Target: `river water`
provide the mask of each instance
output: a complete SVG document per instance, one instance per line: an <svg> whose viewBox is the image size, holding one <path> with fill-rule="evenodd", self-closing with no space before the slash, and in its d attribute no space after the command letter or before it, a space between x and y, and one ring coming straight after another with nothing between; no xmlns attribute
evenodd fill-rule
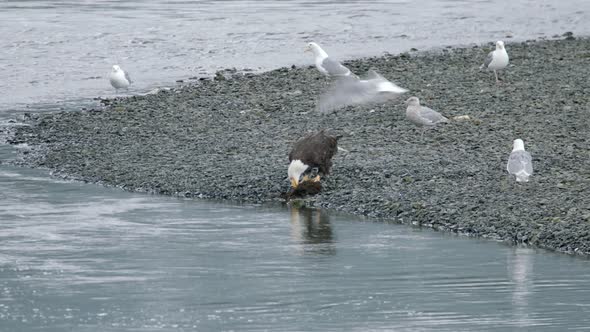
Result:
<svg viewBox="0 0 590 332"><path fill-rule="evenodd" d="M124 0L72 1L23 1L10 0L0 2L0 92L0 110L7 108L22 108L32 104L49 104L87 101L93 97L114 95L106 76L114 63L129 71L134 82L130 94L148 91L156 87L174 85L176 80L208 75L219 69L232 67L259 70L294 64L301 65L313 63L311 55L302 51L308 41L317 41L334 57L342 59L405 51L413 47L421 49L444 46L488 42L512 36L514 40L549 37L568 31L584 35L590 35L590 3L586 0L557 1L553 0L398 0L349 1L335 0L246 1L242 0L224 1L187 0L165 1ZM475 67L483 59L474 59Z"/></svg>
<svg viewBox="0 0 590 332"><path fill-rule="evenodd" d="M97 186L56 180L43 171L12 167L0 162L0 331L323 331L553 331L590 329L590 262L585 259L471 239L324 211L288 209L282 206L247 206L134 194ZM194 76L208 75L218 69L232 67L262 70L293 64L311 64L311 57L301 52L306 41L315 40L341 59L421 48L484 42L513 36L513 40L544 37L568 31L583 35L590 34L590 6L586 0L554 1L519 0L459 1L179 1L0 1L0 90L0 125L13 125L5 120L25 110L75 109L92 103L92 97L114 95L106 77L111 65L117 63L131 72L135 82L129 94L141 93ZM14 158L15 149L0 145L0 161Z"/></svg>
<svg viewBox="0 0 590 332"><path fill-rule="evenodd" d="M97 186L58 181L37 170L1 167L0 177L0 331L368 331L563 331L567 329L590 329L590 262L584 259L443 234L436 232L321 211L234 205L134 194Z"/></svg>

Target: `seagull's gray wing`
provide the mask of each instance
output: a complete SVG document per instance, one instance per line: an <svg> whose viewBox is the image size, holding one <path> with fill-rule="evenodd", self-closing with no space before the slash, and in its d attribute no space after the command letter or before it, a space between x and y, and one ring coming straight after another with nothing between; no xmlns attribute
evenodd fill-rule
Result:
<svg viewBox="0 0 590 332"><path fill-rule="evenodd" d="M335 82L325 93L320 96L319 102L317 108L322 113L328 113L345 106L362 104L369 101L374 97L376 92L373 86L354 77L342 77Z"/></svg>
<svg viewBox="0 0 590 332"><path fill-rule="evenodd" d="M493 60L493 56L494 52L493 51L489 53L483 64L480 68L483 69L489 68L488 67Z"/></svg>
<svg viewBox="0 0 590 332"><path fill-rule="evenodd" d="M526 151L513 151L510 155L507 165L507 171L511 174L517 174L523 171L525 172L527 176L532 175L533 172L532 159L531 155Z"/></svg>
<svg viewBox="0 0 590 332"><path fill-rule="evenodd" d="M327 57L322 61L321 65L327 73L331 76L347 76L351 74L350 70L346 67L341 64L337 61Z"/></svg>
<svg viewBox="0 0 590 332"><path fill-rule="evenodd" d="M428 125L434 125L438 123L444 122L448 122L448 119L436 111L424 106L421 106L420 110L419 111L419 117L423 119L423 124Z"/></svg>
<svg viewBox="0 0 590 332"><path fill-rule="evenodd" d="M366 80L375 80L386 81L386 79L377 72L374 68L371 68L367 71Z"/></svg>
<svg viewBox="0 0 590 332"><path fill-rule="evenodd" d="M375 71L370 69L366 79L362 80L354 76L347 76L339 78L325 93L321 95L318 105L318 110L323 113L328 113L342 107L353 105L357 105L371 103L381 103L394 98L407 91L384 78Z"/></svg>
<svg viewBox="0 0 590 332"><path fill-rule="evenodd" d="M425 123L424 119L419 115L419 107L421 106L417 106L409 105L406 110L406 118L411 122L419 126L427 125L431 123Z"/></svg>
<svg viewBox="0 0 590 332"><path fill-rule="evenodd" d="M129 83L133 83L132 82L129 75L127 71L123 71L124 73L125 78Z"/></svg>
<svg viewBox="0 0 590 332"><path fill-rule="evenodd" d="M398 86L392 82L386 79L373 69L370 69L365 80L370 82L374 87L377 93L384 93L403 94L409 90L402 88Z"/></svg>

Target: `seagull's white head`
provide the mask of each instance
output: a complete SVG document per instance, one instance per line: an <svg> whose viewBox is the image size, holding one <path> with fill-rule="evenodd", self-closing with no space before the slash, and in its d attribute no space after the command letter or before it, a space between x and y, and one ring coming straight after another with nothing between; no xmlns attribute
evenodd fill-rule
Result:
<svg viewBox="0 0 590 332"><path fill-rule="evenodd" d="M524 143L522 139L515 139L513 143L513 151L524 151Z"/></svg>
<svg viewBox="0 0 590 332"><path fill-rule="evenodd" d="M113 65L112 67L112 71L115 72L119 71L120 69L121 68L117 65Z"/></svg>
<svg viewBox="0 0 590 332"><path fill-rule="evenodd" d="M406 100L406 104L409 106L420 106L420 103L418 97L414 97L416 96L412 97L411 97Z"/></svg>
<svg viewBox="0 0 590 332"><path fill-rule="evenodd" d="M320 47L319 46L318 44L314 42L311 42L307 44L304 50L306 52L313 52L315 48L316 49Z"/></svg>
<svg viewBox="0 0 590 332"><path fill-rule="evenodd" d="M292 187L295 188L299 185L300 180L301 176L305 170L309 167L300 160L293 160L290 164L288 168L288 176Z"/></svg>
<svg viewBox="0 0 590 332"><path fill-rule="evenodd" d="M501 50L504 49L504 42L502 41L497 41L496 44L496 48L497 50Z"/></svg>
<svg viewBox="0 0 590 332"><path fill-rule="evenodd" d="M327 57L327 55L323 49L316 43L315 42L312 42L308 43L304 50L306 52L312 52L314 55L319 56L317 55Z"/></svg>

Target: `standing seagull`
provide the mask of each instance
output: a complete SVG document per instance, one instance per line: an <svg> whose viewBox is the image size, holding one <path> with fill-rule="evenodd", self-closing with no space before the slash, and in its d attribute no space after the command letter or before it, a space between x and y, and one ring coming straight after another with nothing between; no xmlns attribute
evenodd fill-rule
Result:
<svg viewBox="0 0 590 332"><path fill-rule="evenodd" d="M440 123L446 123L450 121L439 113L427 107L421 106L418 97L411 97L406 101L407 107L406 114L406 118L413 123L421 127L422 127L421 138L423 137L424 131L427 127L433 127Z"/></svg>
<svg viewBox="0 0 590 332"><path fill-rule="evenodd" d="M488 69L493 70L496 78L496 83L500 83L499 82L497 71L506 68L509 62L509 58L505 48L503 41L497 41L495 50L489 53L484 63L479 69Z"/></svg>
<svg viewBox="0 0 590 332"><path fill-rule="evenodd" d="M113 65L112 70L109 76L110 82L111 84L116 90L121 89L127 89L132 82L127 72L123 70L117 65Z"/></svg>
<svg viewBox="0 0 590 332"><path fill-rule="evenodd" d="M298 140L294 145L289 155L290 164L288 168L288 175L292 188L297 188L300 182L307 181L307 177L301 178L303 174L311 172L314 168L318 168L318 176L312 181L320 181L320 175L329 175L331 170L332 164L331 160L337 151L337 142L339 138L328 134L323 129L318 132L310 134Z"/></svg>
<svg viewBox="0 0 590 332"><path fill-rule="evenodd" d="M516 175L516 182L528 182L528 177L532 175L533 172L532 159L531 155L524 149L524 142L520 139L515 139L513 145L513 149L509 157L507 165L507 171L512 175Z"/></svg>
<svg viewBox="0 0 590 332"><path fill-rule="evenodd" d="M352 74L350 70L335 60L330 58L326 52L317 44L314 42L310 42L305 49L305 53L311 51L315 57L315 64L317 69L322 73L327 76L332 77L336 77L351 76Z"/></svg>

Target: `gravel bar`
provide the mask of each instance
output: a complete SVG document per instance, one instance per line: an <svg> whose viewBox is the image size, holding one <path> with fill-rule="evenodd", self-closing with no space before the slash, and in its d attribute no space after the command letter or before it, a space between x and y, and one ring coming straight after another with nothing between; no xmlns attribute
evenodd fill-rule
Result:
<svg viewBox="0 0 590 332"><path fill-rule="evenodd" d="M24 166L46 168L55 176L118 187L131 191L256 203L280 202L289 185L287 178L288 154L294 141L312 130L327 128L342 136L338 145L348 151L336 154L331 177L322 180L321 194L291 203L330 209L474 236L586 255L590 252L590 39L568 36L563 39L506 44L511 63L507 71L500 73L502 84L495 84L493 73L478 70L494 43L479 46L421 51L352 60L343 63L360 76L371 68L411 91L402 98L379 105L349 107L332 114L322 115L315 110L318 96L330 83L314 68L284 68L258 74L222 70L212 79L148 95L110 100L101 109L27 114L23 120L31 126L16 126L9 141L14 144L28 143L14 163ZM453 122L425 132L420 141L420 130L405 119L405 98L418 95L422 103L450 118L467 114L471 119ZM506 163L514 138L522 138L533 157L535 172L529 183L516 183L506 172Z"/></svg>

